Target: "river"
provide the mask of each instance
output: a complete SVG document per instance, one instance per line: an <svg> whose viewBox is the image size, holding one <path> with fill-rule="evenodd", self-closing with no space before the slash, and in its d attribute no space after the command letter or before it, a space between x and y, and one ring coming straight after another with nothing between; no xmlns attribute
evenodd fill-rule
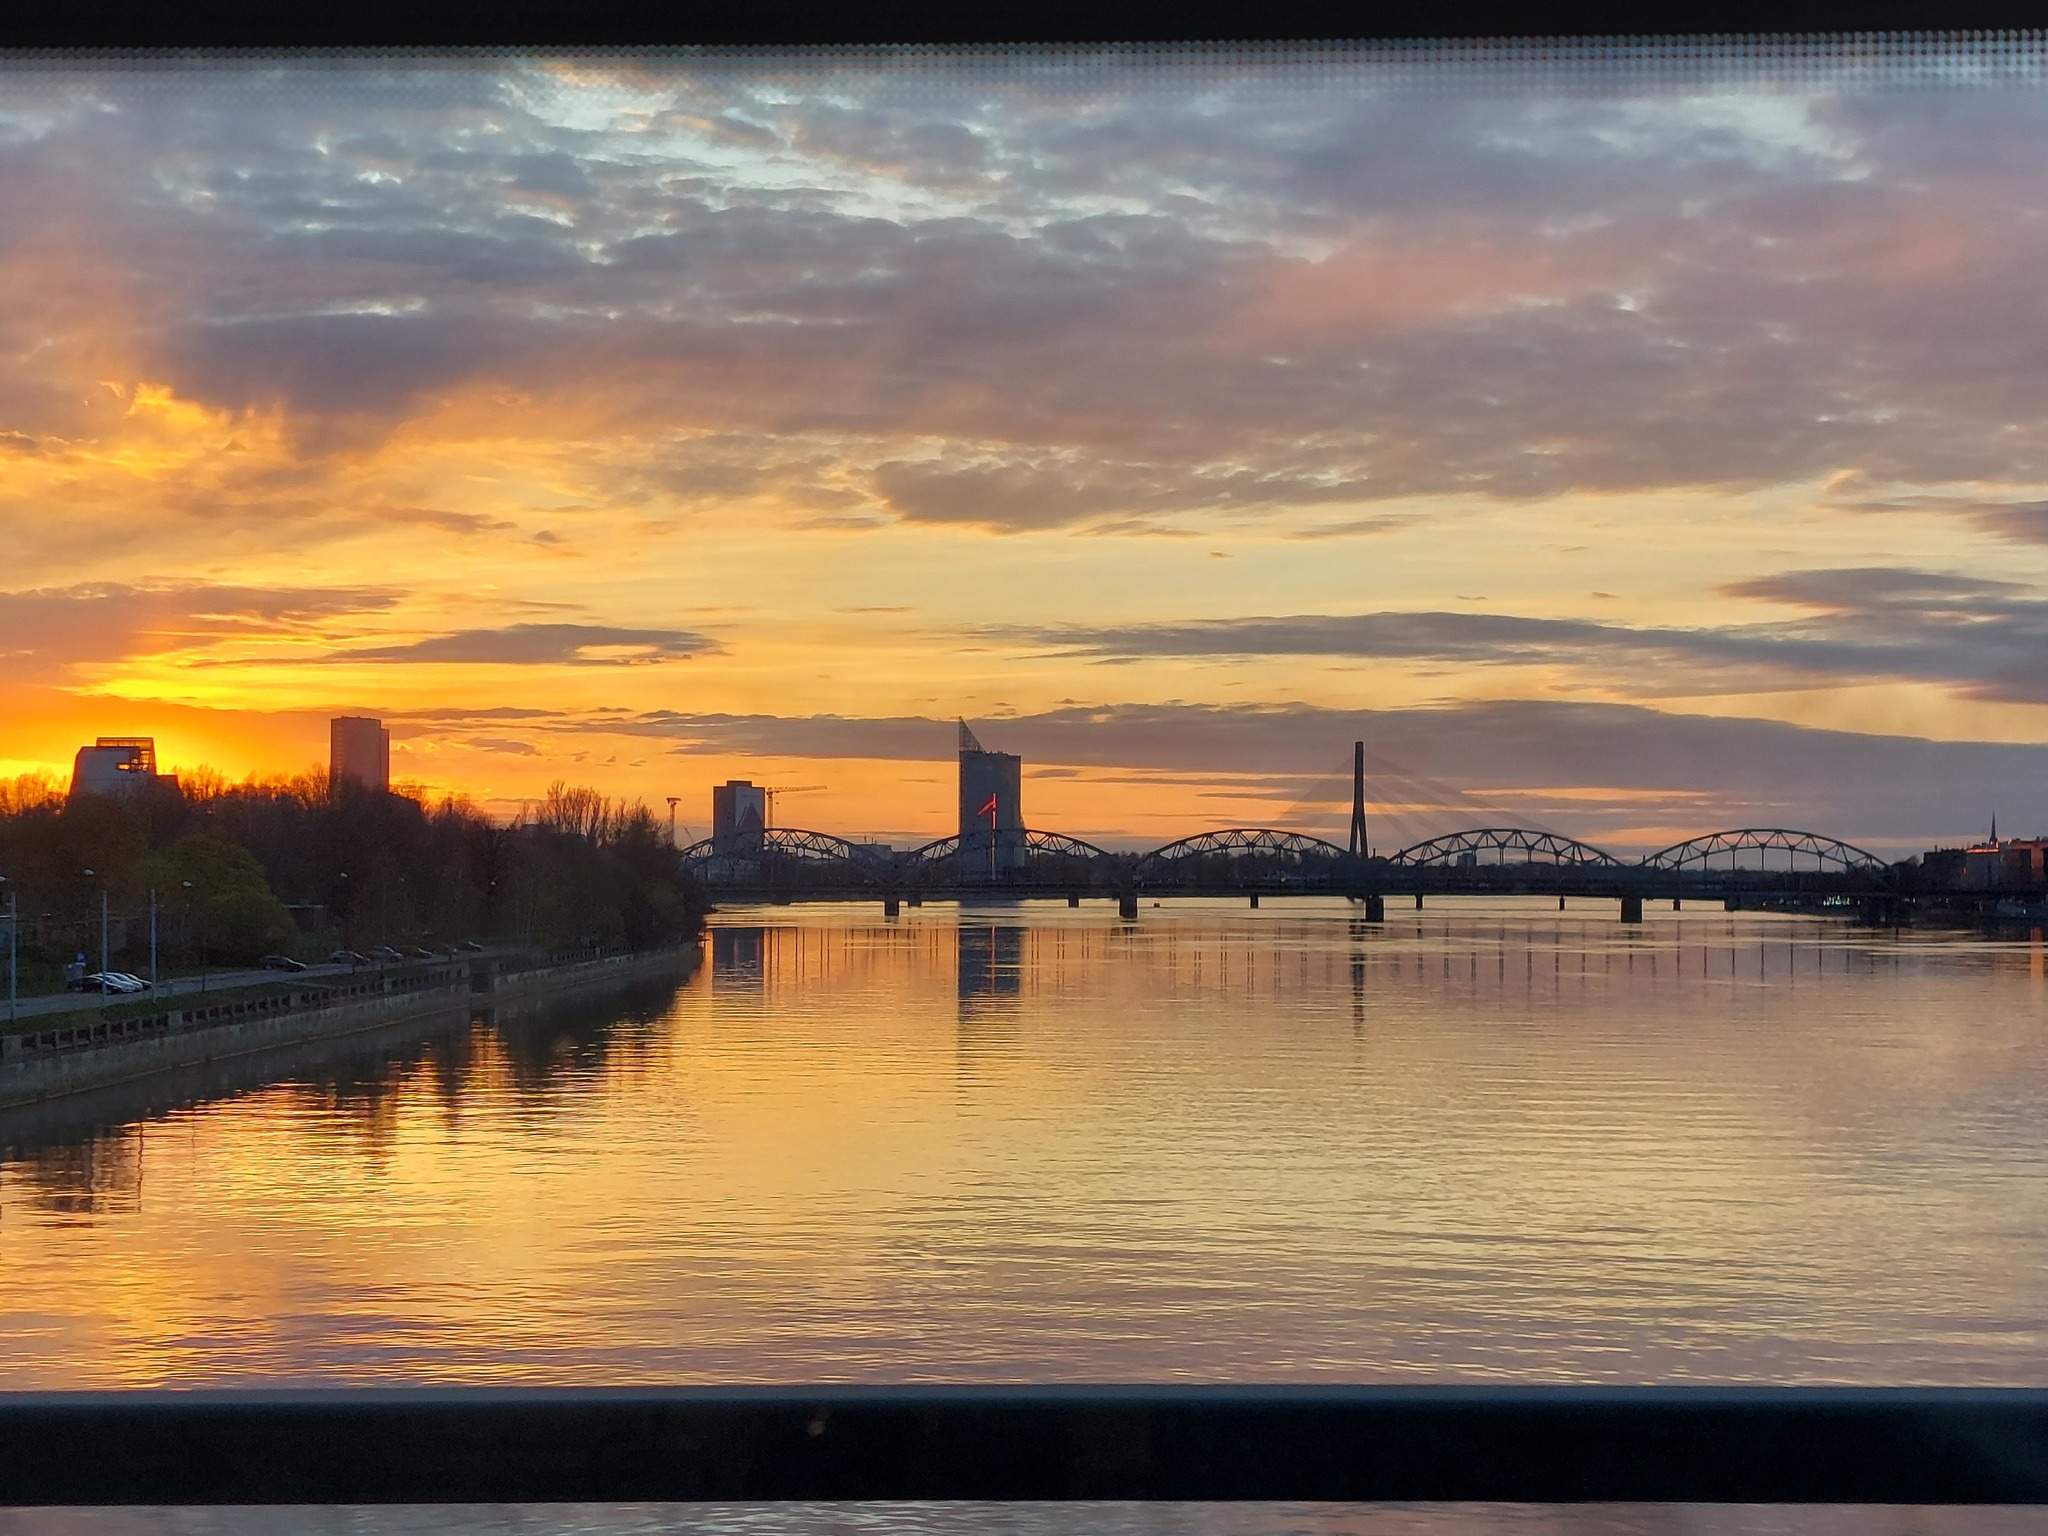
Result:
<svg viewBox="0 0 2048 1536"><path fill-rule="evenodd" d="M1109 906L786 907L724 911L687 979L501 1021L479 1018L256 1082L163 1081L148 1102L89 1098L0 1125L0 1387L488 1382L934 1381L1517 1381L2036 1384L2048 1378L2048 995L2042 941L1868 932L1820 918L1657 908L1639 929L1617 923L1612 904L1435 899L1367 926L1344 901L1162 902L1126 926Z"/></svg>

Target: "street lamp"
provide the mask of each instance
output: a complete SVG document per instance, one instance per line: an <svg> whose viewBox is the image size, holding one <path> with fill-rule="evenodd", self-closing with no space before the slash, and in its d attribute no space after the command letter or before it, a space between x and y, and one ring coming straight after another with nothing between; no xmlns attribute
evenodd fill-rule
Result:
<svg viewBox="0 0 2048 1536"><path fill-rule="evenodd" d="M103 882L100 888L101 937L100 991L104 997L108 991L107 973L109 962L108 916L108 893ZM89 868L82 871L87 878L98 878L93 870Z"/></svg>
<svg viewBox="0 0 2048 1536"><path fill-rule="evenodd" d="M192 920L192 909L194 885L191 880L180 881L185 897L187 942L191 943L197 927ZM201 961L200 990L203 994L208 989L203 935L198 938L199 957Z"/></svg>
<svg viewBox="0 0 2048 1536"><path fill-rule="evenodd" d="M18 984L17 980L18 964L18 893L10 887L8 891L9 983L9 1019L11 1025L16 1021L18 1005ZM0 885L8 884L7 877L0 876Z"/></svg>

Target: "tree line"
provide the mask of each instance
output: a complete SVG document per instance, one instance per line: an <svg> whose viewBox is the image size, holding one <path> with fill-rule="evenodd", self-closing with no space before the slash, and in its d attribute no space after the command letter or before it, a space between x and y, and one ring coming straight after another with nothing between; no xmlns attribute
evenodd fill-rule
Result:
<svg viewBox="0 0 2048 1536"><path fill-rule="evenodd" d="M703 893L676 860L664 827L643 803L615 801L591 789L558 782L509 825L493 819L466 798L401 786L395 793L368 791L317 770L231 784L205 769L137 786L132 795L70 795L47 773L0 781L0 886L19 901L24 978L58 967L82 950L97 963L102 893L119 929L111 942L131 961L148 940L138 920L155 894L161 956L167 961L247 965L270 952L323 957L332 946L435 945L459 939L510 941L548 949L651 947L697 933L706 907Z"/></svg>

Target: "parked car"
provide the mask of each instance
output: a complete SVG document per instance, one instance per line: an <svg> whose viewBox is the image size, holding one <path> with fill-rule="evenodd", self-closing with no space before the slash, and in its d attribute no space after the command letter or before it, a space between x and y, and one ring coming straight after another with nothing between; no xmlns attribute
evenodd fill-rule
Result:
<svg viewBox="0 0 2048 1536"><path fill-rule="evenodd" d="M402 961L405 957L401 951L389 945L380 945L372 948L368 953L369 959L391 962Z"/></svg>
<svg viewBox="0 0 2048 1536"><path fill-rule="evenodd" d="M81 992L100 992L124 995L150 991L150 983L127 974L109 971L104 973L90 973L73 979L66 984L70 990Z"/></svg>
<svg viewBox="0 0 2048 1536"><path fill-rule="evenodd" d="M475 941L465 940L459 942L456 947L469 952L482 952L484 948L482 944Z"/></svg>
<svg viewBox="0 0 2048 1536"><path fill-rule="evenodd" d="M262 969L292 972L303 972L308 968L304 963L285 955L274 954L263 956L259 963Z"/></svg>
<svg viewBox="0 0 2048 1536"><path fill-rule="evenodd" d="M421 947L414 946L406 948L403 953L408 958L431 960L438 958L434 951Z"/></svg>
<svg viewBox="0 0 2048 1536"><path fill-rule="evenodd" d="M329 955L329 964L345 964L352 967L369 964L369 958L361 953L347 949L339 949Z"/></svg>

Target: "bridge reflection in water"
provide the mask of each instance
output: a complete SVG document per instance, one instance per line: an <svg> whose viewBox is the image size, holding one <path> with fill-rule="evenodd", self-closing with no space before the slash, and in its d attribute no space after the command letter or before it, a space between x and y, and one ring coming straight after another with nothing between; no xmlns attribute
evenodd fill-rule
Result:
<svg viewBox="0 0 2048 1536"><path fill-rule="evenodd" d="M1696 837L1632 861L1546 829L1486 827L1445 834L1386 855L1362 856L1311 834L1272 828L1229 828L1200 833L1145 852L1112 851L1063 834L1025 829L998 834L1002 845L963 851L956 837L893 855L816 830L774 829L682 850L684 866L717 895L758 900L880 898L890 912L930 897L979 897L999 893L1021 897L1116 898L1125 917L1135 917L1140 894L1231 896L1341 894L1361 900L1378 917L1386 897L1446 894L1600 895L1619 899L1625 919L1638 916L1645 898L1681 900L1688 895L1799 905L1864 903L1879 914L1904 892L1898 870L1870 851L1822 834L1783 828L1743 828Z"/></svg>

